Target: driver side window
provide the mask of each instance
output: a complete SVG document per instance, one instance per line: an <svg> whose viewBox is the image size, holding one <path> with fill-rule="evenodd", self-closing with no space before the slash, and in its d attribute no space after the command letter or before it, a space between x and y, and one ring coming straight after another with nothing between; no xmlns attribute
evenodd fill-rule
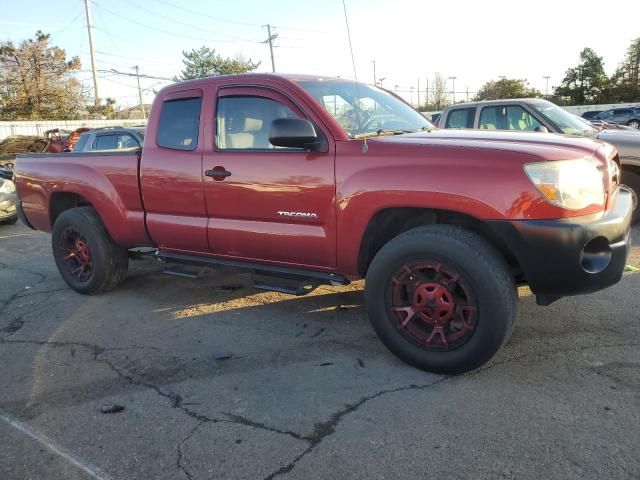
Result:
<svg viewBox="0 0 640 480"><path fill-rule="evenodd" d="M282 148L271 145L269 138L272 120L284 118L300 118L291 109L279 102L268 98L253 96L231 96L219 98L216 111L216 148L223 150L245 150L252 149L257 150Z"/></svg>

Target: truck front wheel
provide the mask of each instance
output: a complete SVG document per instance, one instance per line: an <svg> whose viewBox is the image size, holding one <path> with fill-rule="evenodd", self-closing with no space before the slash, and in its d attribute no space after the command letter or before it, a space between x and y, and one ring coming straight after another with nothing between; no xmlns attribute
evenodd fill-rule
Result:
<svg viewBox="0 0 640 480"><path fill-rule="evenodd" d="M505 261L495 249L479 236L462 228L449 225L431 225L413 229L402 234L387 243L373 259L366 276L365 301L371 323L378 336L391 352L412 366L431 372L447 374L459 374L475 370L490 360L508 339L517 315L517 292L514 280Z"/></svg>
<svg viewBox="0 0 640 480"><path fill-rule="evenodd" d="M634 191L637 197L640 198L640 174L636 173L636 171L631 171L625 168L622 173L622 177L621 179L622 183ZM637 224L640 220L640 205L638 205L633 213L632 220L632 224Z"/></svg>
<svg viewBox="0 0 640 480"><path fill-rule="evenodd" d="M105 292L114 288L125 279L128 266L128 253L126 249L116 245L110 236L99 216L93 207L79 207L64 211L58 216L53 227L52 236L52 245L54 258L58 269L62 277L69 286L76 291L83 294L96 294Z"/></svg>

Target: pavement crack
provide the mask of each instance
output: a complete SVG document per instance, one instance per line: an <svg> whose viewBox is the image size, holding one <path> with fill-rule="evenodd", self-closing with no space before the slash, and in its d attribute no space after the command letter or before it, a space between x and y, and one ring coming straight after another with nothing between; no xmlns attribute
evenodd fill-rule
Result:
<svg viewBox="0 0 640 480"><path fill-rule="evenodd" d="M10 270L24 272L39 278L33 285L30 285L31 288L35 287L45 282L47 278L44 274L27 269L16 267L9 267L4 263L0 261L0 267L5 270ZM0 304L0 314L5 314L10 305L17 300L24 296L24 290L19 290L12 294L5 300ZM11 332L10 334L15 333Z"/></svg>
<svg viewBox="0 0 640 480"><path fill-rule="evenodd" d="M287 430L282 430L272 427L266 425L246 418L239 415L229 413L221 412L230 420L220 420L227 423L241 424L241 425L276 433L290 436L297 440L301 440L309 442L311 441L309 439L295 432Z"/></svg>
<svg viewBox="0 0 640 480"><path fill-rule="evenodd" d="M291 462L265 477L265 480L271 480L279 476L290 472L300 460L310 453L328 437L332 435L335 431L337 426L342 420L346 416L358 410L368 402L384 395L411 390L425 390L433 387L451 378L445 376L427 384L419 385L414 384L406 386L382 390L363 397L353 403L345 405L342 409L332 414L327 421L315 424L313 431L310 435L301 438L310 444L301 454L294 458Z"/></svg>
<svg viewBox="0 0 640 480"><path fill-rule="evenodd" d="M222 420L214 418L198 413L182 404L183 400L182 396L178 393L163 390L160 386L146 381L142 378L137 378L127 373L123 370L117 367L113 362L106 358L96 358L101 354L97 354L95 360L107 366L123 380L133 385L145 387L152 390L160 396L169 400L172 407L178 409L188 416L202 423L206 422L217 423Z"/></svg>
<svg viewBox="0 0 640 480"><path fill-rule="evenodd" d="M187 467L183 462L184 455L182 447L187 441L191 439L196 432L206 421L201 421L189 432L185 438L184 438L178 443L176 448L177 452L176 467L185 474L188 480L193 480L193 476Z"/></svg>

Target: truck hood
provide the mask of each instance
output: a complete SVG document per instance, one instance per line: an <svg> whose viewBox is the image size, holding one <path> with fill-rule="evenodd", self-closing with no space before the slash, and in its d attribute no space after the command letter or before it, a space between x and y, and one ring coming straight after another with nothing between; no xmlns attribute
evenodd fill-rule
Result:
<svg viewBox="0 0 640 480"><path fill-rule="evenodd" d="M369 137L366 141L373 144L421 147L431 146L440 148L445 147L464 149L472 148L476 149L509 151L537 157L541 160L560 160L592 155L604 144L600 141L587 138L576 138L555 134L531 132L492 131L472 130L434 129L435 130L407 134L378 137Z"/></svg>

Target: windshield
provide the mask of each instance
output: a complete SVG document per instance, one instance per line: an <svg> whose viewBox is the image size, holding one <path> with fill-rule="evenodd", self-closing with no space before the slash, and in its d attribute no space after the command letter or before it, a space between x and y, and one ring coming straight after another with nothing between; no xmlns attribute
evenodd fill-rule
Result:
<svg viewBox="0 0 640 480"><path fill-rule="evenodd" d="M550 102L544 101L535 103L531 106L549 121L557 126L564 134L569 135L590 137L596 135L598 131L583 120Z"/></svg>
<svg viewBox="0 0 640 480"><path fill-rule="evenodd" d="M320 105L330 114L351 138L356 138L371 135L407 133L435 127L414 109L395 96L381 89L360 83L336 80L314 80L312 81L299 81L298 84L317 100Z"/></svg>

